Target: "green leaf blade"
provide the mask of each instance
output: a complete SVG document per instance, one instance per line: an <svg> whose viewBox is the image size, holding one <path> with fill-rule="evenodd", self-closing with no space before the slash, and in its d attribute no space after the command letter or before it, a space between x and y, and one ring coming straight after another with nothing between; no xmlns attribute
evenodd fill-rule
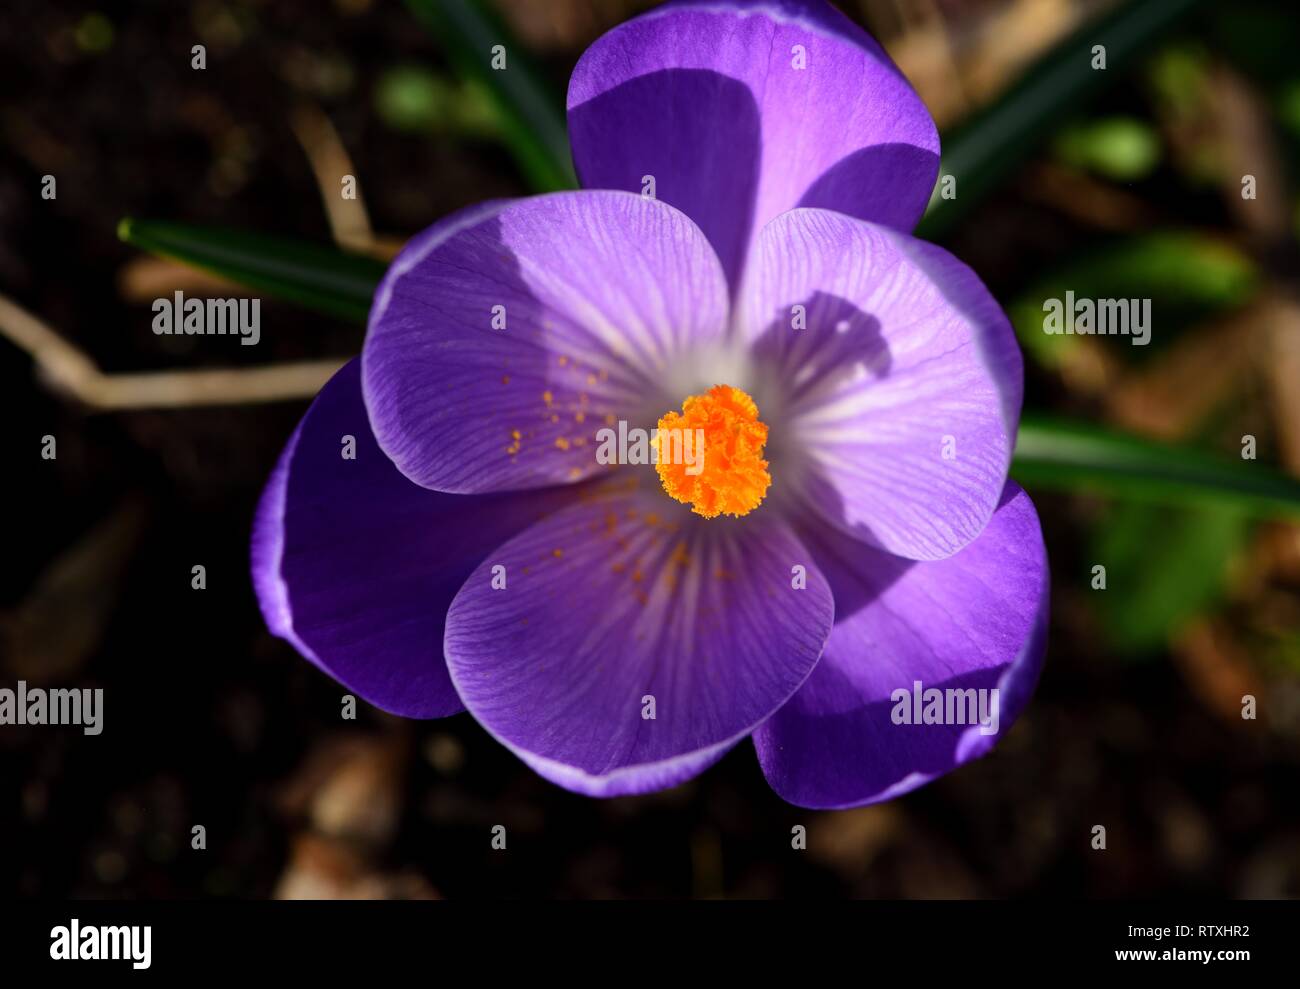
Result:
<svg viewBox="0 0 1300 989"><path fill-rule="evenodd" d="M1011 472L1023 486L1104 492L1137 500L1189 505L1234 505L1257 515L1300 515L1300 480L1252 461L1233 462L1195 451L1110 432L1094 426L1026 416L1022 421Z"/></svg>
<svg viewBox="0 0 1300 989"><path fill-rule="evenodd" d="M481 85L497 112L503 139L536 192L548 192L574 188L578 183L573 169L563 103L552 92L526 56L524 47L513 39L508 31L478 0L407 0L408 6L436 39L461 77ZM500 71L492 67L492 50L497 45L505 47L506 69Z"/></svg>
<svg viewBox="0 0 1300 989"><path fill-rule="evenodd" d="M929 209L916 230L916 236L931 240L941 239L1064 119L1064 115L1109 83L1116 81L1123 66L1134 56L1148 50L1152 42L1202 0L1129 0L1095 21L1087 22L1036 62L1003 95L943 138L940 174L957 178L957 198L944 199L939 195L943 183L937 184ZM1098 44L1106 49L1106 69L1092 69L1092 52Z"/></svg>
<svg viewBox="0 0 1300 989"><path fill-rule="evenodd" d="M331 247L220 228L127 218L118 223L119 239L156 255L179 261L236 283L300 305L316 312L355 322L366 321L373 295L387 267L385 263L375 258L343 252Z"/></svg>
<svg viewBox="0 0 1300 989"><path fill-rule="evenodd" d="M1174 507L1129 501L1114 503L1097 520L1090 541L1090 559L1105 566L1108 585L1125 591L1098 595L1095 604L1105 618L1103 630L1113 650L1127 657L1145 656L1164 648L1193 618L1219 605L1227 588L1231 563L1247 548L1252 531L1250 515L1238 505Z"/></svg>

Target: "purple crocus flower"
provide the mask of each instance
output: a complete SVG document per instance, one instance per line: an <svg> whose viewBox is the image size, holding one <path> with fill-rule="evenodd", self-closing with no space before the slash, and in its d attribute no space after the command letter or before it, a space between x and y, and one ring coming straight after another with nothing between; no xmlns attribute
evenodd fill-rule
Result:
<svg viewBox="0 0 1300 989"><path fill-rule="evenodd" d="M374 300L363 352L324 388L289 441L258 508L253 543L253 579L269 627L351 691L392 714L428 719L465 711L542 776L576 792L605 797L666 788L696 775L751 735L763 772L780 797L806 807L849 807L898 796L989 750L1024 707L1042 665L1048 600L1045 549L1031 500L1006 478L1022 399L1022 361L1008 320L973 272L941 249L910 237L937 177L939 138L925 107L880 46L820 0L672 3L611 30L583 55L569 84L569 129L582 190L486 204L450 216L413 239L393 263ZM702 472L671 464L609 467L597 455L604 429L651 429L658 422L698 429L707 441Z"/></svg>

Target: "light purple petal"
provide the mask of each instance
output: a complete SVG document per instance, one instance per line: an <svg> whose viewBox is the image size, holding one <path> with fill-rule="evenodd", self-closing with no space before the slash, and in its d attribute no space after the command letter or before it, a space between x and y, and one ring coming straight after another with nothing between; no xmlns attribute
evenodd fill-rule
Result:
<svg viewBox="0 0 1300 989"><path fill-rule="evenodd" d="M826 211L799 209L775 219L760 235L752 283L739 300L738 331L749 341L765 387L758 404L784 431L774 435L774 482L782 480L841 530L879 548L913 559L936 559L952 554L978 535L999 501L1010 460L1022 397L1023 362L1009 321L973 272L942 249L889 229Z"/></svg>
<svg viewBox="0 0 1300 989"><path fill-rule="evenodd" d="M251 576L268 628L352 692L388 712L409 717L441 717L463 709L447 674L441 646L447 607L467 575L492 549L577 494L573 489L557 489L525 495L459 496L430 492L405 479L382 452L371 435L361 394L359 360L353 360L338 372L317 397L289 441L263 493L254 521ZM349 436L355 444L355 459L345 459Z"/></svg>
<svg viewBox="0 0 1300 989"><path fill-rule="evenodd" d="M938 133L923 103L876 42L822 0L777 0L753 3L721 2L667 5L612 29L587 50L572 73L568 97L570 136L577 173L585 187L644 191L646 176L653 176L656 196L684 211L701 227L717 251L734 289L739 283L751 236L777 215L797 206L827 208L909 231L924 212L938 171Z"/></svg>
<svg viewBox="0 0 1300 989"><path fill-rule="evenodd" d="M425 238L397 258L377 293L363 352L363 388L378 442L406 476L426 488L457 493L517 490L571 482L597 473L594 436L613 417L639 423L664 411L663 382L690 346L724 337L729 306L718 258L688 217L664 204L620 191L560 193L506 203L443 236Z"/></svg>
<svg viewBox="0 0 1300 989"><path fill-rule="evenodd" d="M815 665L834 613L829 588L800 542L775 516L703 521L657 492L620 486L552 515L493 553L470 577L448 611L446 642L447 663L464 704L483 726L543 776L571 790L597 797L639 793L676 784L705 769L790 697ZM506 589L492 588L494 565L505 567ZM796 589L793 567L805 567L806 588ZM650 695L654 698L654 719L643 718Z"/></svg>
<svg viewBox="0 0 1300 989"><path fill-rule="evenodd" d="M951 558L932 562L911 562L831 538L809 543L835 591L836 623L817 668L793 699L753 735L760 763L771 786L787 801L805 807L836 808L857 806L896 797L990 750L1024 708L1036 682L1044 655L1049 596L1047 561L1036 514L1028 495L1009 482L1002 504L980 537ZM899 724L893 720L897 689L911 694L918 680L924 689L998 690L996 731L989 732L968 714L966 724ZM985 714L993 714L992 694L987 692Z"/></svg>

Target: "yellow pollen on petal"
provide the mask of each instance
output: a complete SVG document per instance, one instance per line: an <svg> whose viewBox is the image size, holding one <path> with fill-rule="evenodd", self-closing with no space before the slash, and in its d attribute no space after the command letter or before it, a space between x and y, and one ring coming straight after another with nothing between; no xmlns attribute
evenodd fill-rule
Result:
<svg viewBox="0 0 1300 989"><path fill-rule="evenodd" d="M709 519L723 514L745 516L761 503L772 481L763 452L769 428L759 420L757 404L745 391L728 385L716 385L703 395L689 396L683 403L681 413L670 411L660 418L655 442L658 456L656 470L666 493L678 501L692 506L692 512ZM686 456L688 442L690 455Z"/></svg>

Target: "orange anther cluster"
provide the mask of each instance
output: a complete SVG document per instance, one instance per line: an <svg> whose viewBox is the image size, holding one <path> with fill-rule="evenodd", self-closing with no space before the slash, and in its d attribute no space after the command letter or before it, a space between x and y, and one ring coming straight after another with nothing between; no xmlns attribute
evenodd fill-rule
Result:
<svg viewBox="0 0 1300 989"><path fill-rule="evenodd" d="M709 519L724 514L743 517L761 503L772 481L763 454L769 428L758 419L758 408L748 393L729 385L716 385L704 394L685 399L681 413L668 411L659 421L655 441L658 457L656 469L666 492L676 500L691 505L694 512ZM704 447L696 449L702 437Z"/></svg>

